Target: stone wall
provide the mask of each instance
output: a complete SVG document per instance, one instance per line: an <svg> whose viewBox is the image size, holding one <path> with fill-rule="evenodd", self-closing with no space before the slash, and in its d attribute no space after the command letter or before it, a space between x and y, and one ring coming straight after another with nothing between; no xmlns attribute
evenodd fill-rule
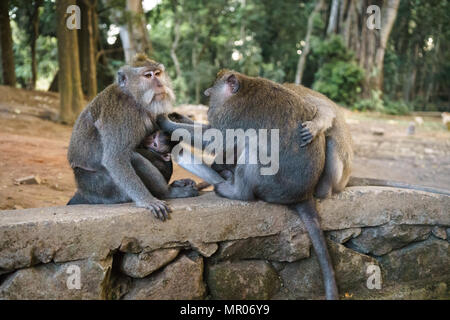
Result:
<svg viewBox="0 0 450 320"><path fill-rule="evenodd" d="M9 211L0 211L0 299L297 299L322 299L324 295L320 271L306 231L299 218L285 207L258 202L249 203L218 198L211 192L199 197L169 201L173 211L170 221L163 222L156 220L151 214L130 204L90 206L86 205ZM450 298L450 197L436 194L389 188L371 187L352 187L331 198L318 203L322 227L326 232L342 299L419 299Z"/></svg>

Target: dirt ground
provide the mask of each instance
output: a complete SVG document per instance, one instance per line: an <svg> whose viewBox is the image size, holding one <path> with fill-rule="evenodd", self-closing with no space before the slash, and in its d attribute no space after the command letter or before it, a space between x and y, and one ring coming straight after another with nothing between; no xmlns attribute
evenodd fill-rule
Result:
<svg viewBox="0 0 450 320"><path fill-rule="evenodd" d="M51 93L8 88L0 85L0 210L39 207L58 206L66 204L75 191L73 175L66 158L67 149L71 133L71 127L59 124L53 121L57 117L58 103L58 95ZM347 112L347 117L354 139L356 156L353 172L353 176L389 179L428 186L450 189L450 132L445 129L440 118L424 118L424 123L416 126L414 135L407 134L409 124L414 121L413 117L397 117L375 114ZM38 176L42 183L29 185L17 184L15 180L32 175ZM173 179L189 177L199 180L179 167L175 167ZM384 133L375 136L374 131Z"/></svg>

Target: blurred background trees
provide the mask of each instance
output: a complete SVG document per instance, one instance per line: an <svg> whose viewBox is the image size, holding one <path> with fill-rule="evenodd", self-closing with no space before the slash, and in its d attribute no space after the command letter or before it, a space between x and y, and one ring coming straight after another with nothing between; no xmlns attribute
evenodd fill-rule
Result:
<svg viewBox="0 0 450 320"><path fill-rule="evenodd" d="M172 79L179 103L207 103L201 92L213 82L220 68L229 68L254 76L262 76L278 82L297 82L321 92L348 108L401 114L416 110L425 111L449 111L450 79L450 30L446 26L450 18L450 3L445 0L317 0L294 1L260 0L60 0L2 0L0 6L1 80L3 84L30 89L60 91L72 110L63 121L70 123L79 111L80 89L86 99L90 99L114 80L116 70L138 52L146 52L150 57L164 63ZM61 30L68 14L62 11L69 4L77 4L81 10L81 30ZM378 22L373 12L366 9L371 5L378 5L381 18ZM368 19L373 24L379 23L380 29L367 28Z"/></svg>

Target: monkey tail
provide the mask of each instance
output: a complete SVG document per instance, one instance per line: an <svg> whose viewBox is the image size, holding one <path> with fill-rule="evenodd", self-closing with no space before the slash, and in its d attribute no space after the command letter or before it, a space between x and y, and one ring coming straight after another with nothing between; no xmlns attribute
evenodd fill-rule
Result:
<svg viewBox="0 0 450 320"><path fill-rule="evenodd" d="M295 205L295 210L300 216L307 230L318 259L323 276L326 298L328 300L338 300L339 296L335 278L335 273L332 265L325 238L321 229L315 204L315 200L312 198L304 202Z"/></svg>
<svg viewBox="0 0 450 320"><path fill-rule="evenodd" d="M388 187L408 189L421 191L439 194L450 196L450 191L429 187L422 186L418 185L413 185L405 183L380 179L368 178L355 177L351 176L347 185L348 186L375 186Z"/></svg>

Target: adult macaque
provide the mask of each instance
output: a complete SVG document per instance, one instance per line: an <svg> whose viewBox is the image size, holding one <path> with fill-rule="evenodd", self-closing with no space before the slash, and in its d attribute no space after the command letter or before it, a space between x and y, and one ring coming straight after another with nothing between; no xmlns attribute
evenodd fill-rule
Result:
<svg viewBox="0 0 450 320"><path fill-rule="evenodd" d="M117 82L109 86L95 97L81 113L74 126L68 152L68 160L73 169L78 189L68 204L80 204L121 203L133 201L139 207L148 208L158 219L167 220L170 209L162 199L198 196L198 192L192 184L180 186L167 184L167 180L149 159L136 150L145 137L155 131L154 119L160 114L169 112L174 98L169 79L162 64L149 59L139 54L131 66L125 66L117 72Z"/></svg>
<svg viewBox="0 0 450 320"><path fill-rule="evenodd" d="M327 299L338 299L338 294L331 262L317 217L313 193L319 197L326 197L332 193L341 191L348 183L354 185L371 185L391 186L447 194L448 192L431 188L410 185L381 180L350 177L351 163L353 158L352 141L349 131L339 107L326 97L312 90L292 84L280 85L265 79L253 78L235 72L223 71L219 74L213 87L206 90L205 94L210 97L210 108L208 112L208 119L212 127L224 131L228 129L261 129L280 128L280 169L274 176L260 175L260 165L240 164L237 160L242 154L237 155L232 164L214 163L212 167L222 171L222 176L227 180L215 182L215 192L225 197L244 200L261 199L268 202L287 204L299 213L309 233L322 270ZM192 139L189 143L200 145L204 148L209 142L194 134L195 126L186 124L174 123L162 115L158 117L158 122L163 130L171 132L179 128L188 129ZM202 177L202 172L196 167L196 174ZM247 144L241 154L248 152ZM207 173L211 169L204 166ZM235 144L231 151L237 150Z"/></svg>
<svg viewBox="0 0 450 320"><path fill-rule="evenodd" d="M236 162L233 169L234 173L225 180L215 184L215 192L226 198L245 200L261 199L267 202L287 205L300 215L308 231L322 270L327 299L338 299L338 293L332 264L318 219L315 202L313 195L325 165L325 135L319 131L315 138L303 147L300 147L303 130L298 130L299 124L313 120L318 107L307 99L303 99L295 92L281 85L266 79L249 77L239 73L225 70L219 73L213 87L207 89L204 94L210 97L210 107L208 111L208 119L212 128L220 129L225 137L227 129L267 129L279 129L279 170L271 175L261 175L262 163L253 164ZM170 133L179 128L184 128L191 133L192 140L186 142L196 143L205 147L209 142L194 134L195 125L176 123L163 116L158 116L158 122L162 130ZM241 153L237 155L237 159L247 154L252 147L246 142ZM272 152L268 146L268 152Z"/></svg>

